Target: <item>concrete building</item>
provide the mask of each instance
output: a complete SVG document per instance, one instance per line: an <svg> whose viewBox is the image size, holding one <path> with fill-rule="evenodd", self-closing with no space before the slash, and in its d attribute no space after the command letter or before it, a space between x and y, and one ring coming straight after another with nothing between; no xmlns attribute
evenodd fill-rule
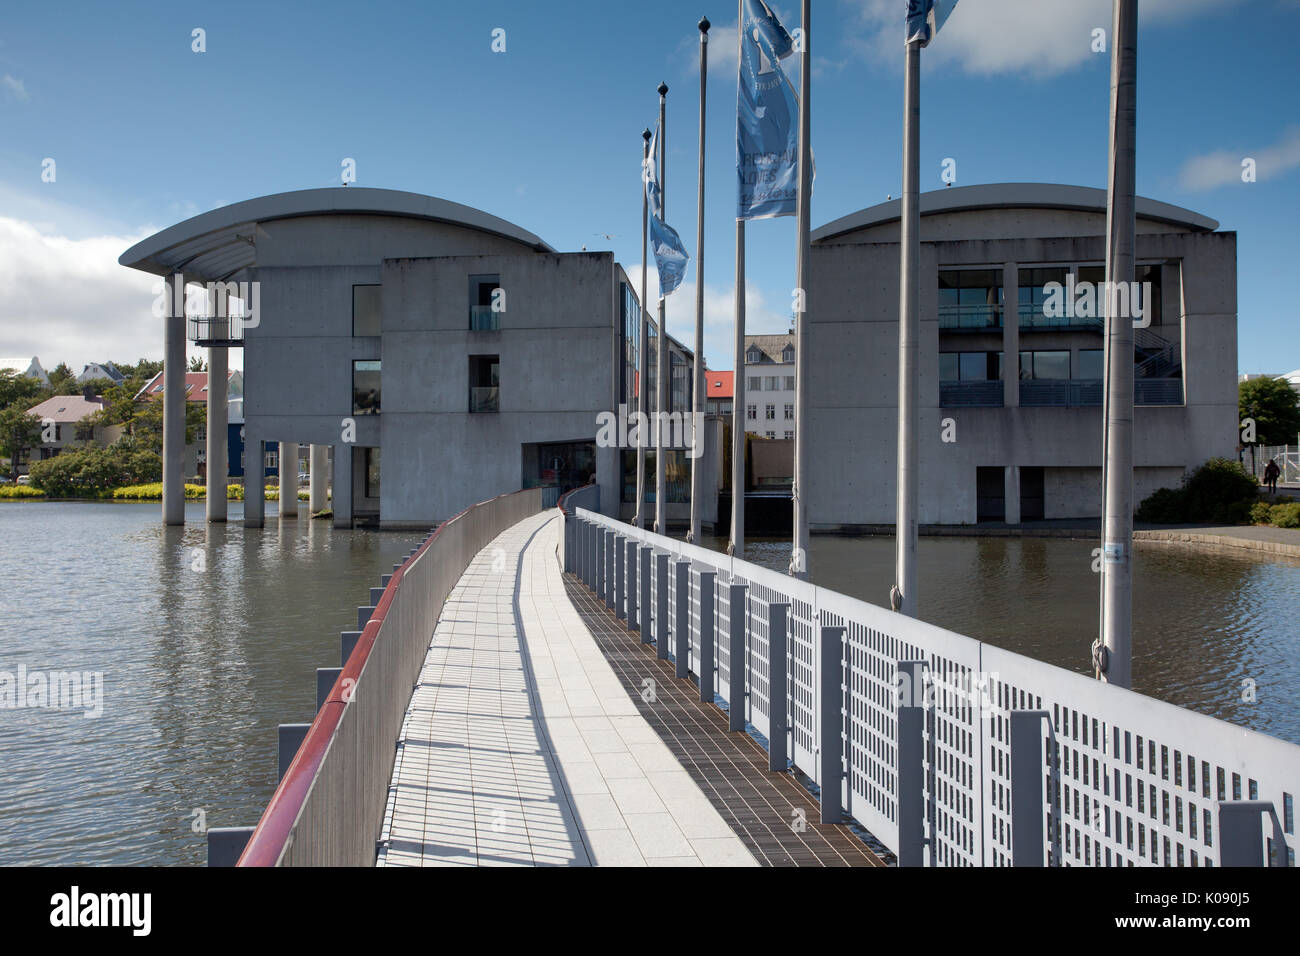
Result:
<svg viewBox="0 0 1300 956"><path fill-rule="evenodd" d="M774 335L745 335L745 415L743 420L746 431L770 439L793 439L795 426L795 336L791 334Z"/></svg>
<svg viewBox="0 0 1300 956"><path fill-rule="evenodd" d="M242 345L248 382L243 405L246 461L269 443L282 442L281 458L297 443L312 444L312 473L333 452L333 521L344 528L361 519L387 527L426 528L475 502L523 487L548 484L563 488L597 478L605 508L619 500L619 448L596 447L598 416L629 394L626 331L639 320L639 305L624 272L609 253L558 253L538 237L504 220L453 202L405 192L350 187L306 190L263 197L212 210L151 236L122 255L123 266L209 285L212 297L230 293L215 283L247 283L235 291L254 313L215 332L190 319L189 337L209 347L210 367L225 367L225 349ZM183 318L167 321L167 362L182 364L187 331ZM244 522L257 527L265 518L261 484L248 475ZM164 492L164 521L180 523L184 511ZM163 471L179 471L176 453L167 451ZM312 511L324 501L312 482Z"/></svg>
<svg viewBox="0 0 1300 956"><path fill-rule="evenodd" d="M1048 184L1000 184L946 189L921 195L919 521L934 524L1096 517L1101 503L1103 337L1100 319L1086 307L1085 283L1104 281L1106 191ZM810 525L821 530L895 522L897 431L900 201L893 201L841 218L813 232L809 310L812 379L809 383ZM1137 204L1137 282L1150 282L1149 326L1135 328L1135 500L1162 486L1176 485L1185 472L1213 456L1234 457L1237 439L1236 236L1202 215L1140 197ZM1077 306L1063 313L1053 283L1078 290Z"/></svg>

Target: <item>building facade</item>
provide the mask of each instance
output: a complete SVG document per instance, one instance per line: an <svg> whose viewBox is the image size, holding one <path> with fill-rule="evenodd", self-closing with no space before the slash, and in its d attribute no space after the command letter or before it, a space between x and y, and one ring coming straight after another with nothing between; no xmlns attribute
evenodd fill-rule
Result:
<svg viewBox="0 0 1300 956"><path fill-rule="evenodd" d="M743 422L746 431L770 439L793 439L795 434L795 337L793 333L776 335L745 335L745 405Z"/></svg>
<svg viewBox="0 0 1300 956"><path fill-rule="evenodd" d="M1103 333L1099 311L1085 293L1105 278L1106 191L1040 183L951 188L921 196L919 430L920 522L946 524L1097 517L1101 504ZM838 220L814 231L808 308L814 378L809 384L810 524L823 530L894 522L896 490L900 203L896 200ZM1150 294L1135 322L1135 501L1160 487L1177 485L1183 474L1213 456L1234 457L1237 437L1236 342L1236 236L1201 215L1151 200L1137 200L1137 282Z"/></svg>

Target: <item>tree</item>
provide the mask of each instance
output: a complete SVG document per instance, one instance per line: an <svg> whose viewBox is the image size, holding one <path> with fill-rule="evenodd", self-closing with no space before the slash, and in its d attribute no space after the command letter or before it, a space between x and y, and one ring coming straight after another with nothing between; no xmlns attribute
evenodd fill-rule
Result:
<svg viewBox="0 0 1300 956"><path fill-rule="evenodd" d="M41 438L42 426L40 419L27 413L26 409L18 406L12 406L0 412L0 454L9 459L10 478L17 479L17 459L20 452L39 443Z"/></svg>
<svg viewBox="0 0 1300 956"><path fill-rule="evenodd" d="M1300 396L1284 378L1257 378L1239 384L1239 414L1242 421L1249 418L1255 422L1255 444L1270 445L1287 445L1300 434Z"/></svg>
<svg viewBox="0 0 1300 956"><path fill-rule="evenodd" d="M54 395L72 395L80 392L80 387L76 380L76 376L66 363L60 362L56 368L49 375L49 382Z"/></svg>
<svg viewBox="0 0 1300 956"><path fill-rule="evenodd" d="M39 395L42 389L38 381L28 376L17 373L9 369L0 369L0 409L6 409L14 405L18 405L25 409L37 404Z"/></svg>
<svg viewBox="0 0 1300 956"><path fill-rule="evenodd" d="M194 372L202 372L206 371L206 365L202 357L198 355L194 355L189 362L189 371Z"/></svg>

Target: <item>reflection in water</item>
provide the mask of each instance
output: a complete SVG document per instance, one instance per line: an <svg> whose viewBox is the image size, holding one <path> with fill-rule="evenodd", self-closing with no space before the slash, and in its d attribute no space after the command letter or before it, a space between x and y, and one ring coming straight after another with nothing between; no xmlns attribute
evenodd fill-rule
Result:
<svg viewBox="0 0 1300 956"><path fill-rule="evenodd" d="M1134 570L1134 690L1295 742L1300 742L1300 703L1293 693L1300 680L1300 561L1264 553L1138 542ZM919 598L922 620L1081 673L1090 673L1090 648L1099 628L1100 579L1091 569L1096 541L1053 538L941 537L919 539ZM810 546L810 566L814 583L887 608L894 567L893 538L815 536ZM789 553L788 540L747 541L745 558L776 570L785 570ZM704 539L704 546L724 550L726 539Z"/></svg>
<svg viewBox="0 0 1300 956"><path fill-rule="evenodd" d="M355 627L355 607L369 602L367 589L420 539L417 534L355 531L335 533L328 523L304 518L279 523L269 502L266 529L244 530L241 506L232 502L229 525L206 525L202 503L188 503L184 528L162 528L157 503L21 503L0 505L0 671L101 671L104 676L104 715L87 720L80 711L0 709L0 864L202 864L207 849L199 826L253 825L275 787L276 725L310 720L315 708L315 668L338 665L340 632Z"/></svg>

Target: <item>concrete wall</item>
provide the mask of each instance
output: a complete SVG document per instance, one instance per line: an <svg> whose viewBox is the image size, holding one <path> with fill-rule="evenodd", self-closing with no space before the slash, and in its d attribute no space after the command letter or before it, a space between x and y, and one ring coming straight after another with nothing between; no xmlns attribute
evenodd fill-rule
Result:
<svg viewBox="0 0 1300 956"><path fill-rule="evenodd" d="M1037 466L1064 471L1047 487L1047 517L1090 517L1099 514L1102 423L1101 408L940 408L938 351L960 349L1005 351L1002 333L941 333L938 327L938 270L953 267L1036 266L1104 262L1104 220L1089 213L1011 210L924 217L922 236L996 235L1017 228L1022 234L1011 238L923 242L921 249L919 409L920 522L934 524L963 524L976 522L976 467ZM814 244L808 298L812 379L808 384L811 476L809 492L810 523L814 529L894 522L897 436L899 249L894 242ZM1138 499L1215 455L1236 455L1236 238L1234 233L1178 233L1149 223L1138 243L1138 260L1166 261L1164 310L1155 332L1182 345L1185 405L1135 409L1135 482ZM1101 348L1100 333L1019 331L1015 349ZM897 233L897 223L854 233L873 238ZM1017 374L1018 358L1004 355L1004 377ZM1088 231L1082 236L1049 235L1069 225ZM955 442L941 441L946 420L955 428ZM1013 379L1006 392L1019 396Z"/></svg>

